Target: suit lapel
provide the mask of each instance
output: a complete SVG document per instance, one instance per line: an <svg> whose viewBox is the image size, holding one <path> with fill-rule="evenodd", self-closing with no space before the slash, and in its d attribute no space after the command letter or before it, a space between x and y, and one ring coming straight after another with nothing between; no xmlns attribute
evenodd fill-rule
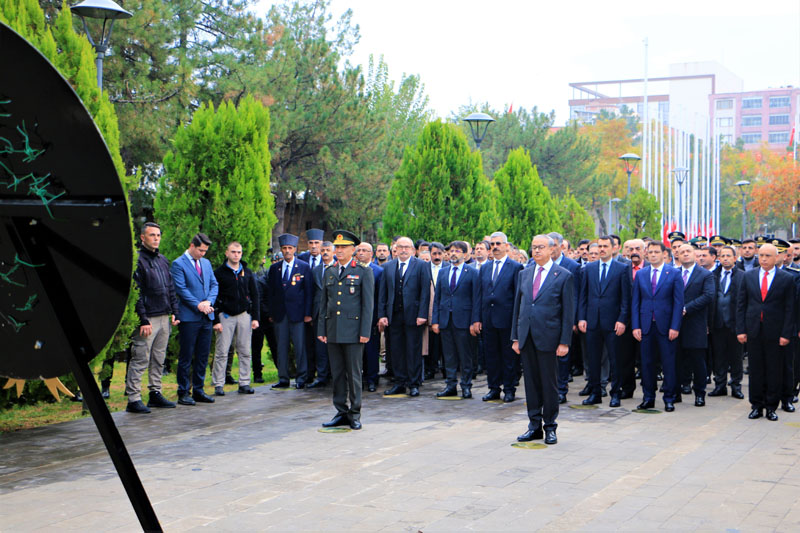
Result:
<svg viewBox="0 0 800 533"><path fill-rule="evenodd" d="M667 270L666 264L663 264L660 269L661 271L657 284L655 294L657 294L665 282L667 277L672 275L669 270ZM651 272L652 274L652 267Z"/></svg>
<svg viewBox="0 0 800 533"><path fill-rule="evenodd" d="M612 260L607 270L606 275L602 282L600 284L600 295L604 294L609 282L610 277L615 268L615 264L619 261ZM598 268L597 279L599 279L599 272L602 268L602 264L598 264Z"/></svg>
<svg viewBox="0 0 800 533"><path fill-rule="evenodd" d="M557 265L553 264L543 280L541 280L540 286L535 300L534 302L540 298L544 290L549 286L551 278L553 278L559 274L556 271ZM535 280L535 273L534 278ZM531 289L532 292L532 286Z"/></svg>

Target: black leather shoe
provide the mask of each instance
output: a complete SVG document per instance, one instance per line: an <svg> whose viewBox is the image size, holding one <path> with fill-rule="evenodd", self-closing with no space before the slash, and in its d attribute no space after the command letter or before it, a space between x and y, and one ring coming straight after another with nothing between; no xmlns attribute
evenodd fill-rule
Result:
<svg viewBox="0 0 800 533"><path fill-rule="evenodd" d="M766 418L770 421L776 421L778 420L778 416L774 410L767 410L766 413Z"/></svg>
<svg viewBox="0 0 800 533"><path fill-rule="evenodd" d="M238 391L239 394L254 394L255 390L249 385L245 385L243 386L239 386Z"/></svg>
<svg viewBox="0 0 800 533"><path fill-rule="evenodd" d="M684 385L682 386L681 387L681 393L684 394L691 394L692 390L690 385Z"/></svg>
<svg viewBox="0 0 800 533"><path fill-rule="evenodd" d="M544 443L548 445L553 445L557 443L557 441L556 430L546 430L545 432L545 436Z"/></svg>
<svg viewBox="0 0 800 533"><path fill-rule="evenodd" d="M193 391L192 397L195 402L204 403L214 403L215 399L204 392L205 391L199 390L201 391Z"/></svg>
<svg viewBox="0 0 800 533"><path fill-rule="evenodd" d="M238 382L230 375L226 375L225 380L225 384L230 385L235 384Z"/></svg>
<svg viewBox="0 0 800 533"><path fill-rule="evenodd" d="M327 427L325 428L333 427L349 425L350 424L350 420L348 416L343 414L338 414L328 422L322 423L322 427Z"/></svg>
<svg viewBox="0 0 800 533"><path fill-rule="evenodd" d="M665 402L665 411L668 412L672 412L675 410L674 403L672 402Z"/></svg>
<svg viewBox="0 0 800 533"><path fill-rule="evenodd" d="M287 381L279 381L271 386L272 389L282 389L289 388L291 384Z"/></svg>
<svg viewBox="0 0 800 533"><path fill-rule="evenodd" d="M173 402L168 400L158 391L151 391L149 394L149 400L147 405L148 407L163 408L175 408L176 404Z"/></svg>
<svg viewBox="0 0 800 533"><path fill-rule="evenodd" d="M375 392L376 390L376 384L372 383L369 383L367 388L368 392Z"/></svg>
<svg viewBox="0 0 800 533"><path fill-rule="evenodd" d="M295 387L297 390L304 389L305 387L305 383L301 381L295 383Z"/></svg>
<svg viewBox="0 0 800 533"><path fill-rule="evenodd" d="M622 406L620 400L619 396L612 394L609 403L609 407L614 408Z"/></svg>
<svg viewBox="0 0 800 533"><path fill-rule="evenodd" d="M680 394L677 394L673 402L674 403L682 403L682 394L678 393Z"/></svg>
<svg viewBox="0 0 800 533"><path fill-rule="evenodd" d="M601 404L602 402L602 398L596 394L592 394L582 401L582 405L592 405Z"/></svg>
<svg viewBox="0 0 800 533"><path fill-rule="evenodd" d="M179 396L178 403L179 404L181 405L192 406L196 405L196 403L189 394L184 394L186 395Z"/></svg>
<svg viewBox="0 0 800 533"><path fill-rule="evenodd" d="M470 399L473 397L471 391L471 387L462 387L462 398L465 399Z"/></svg>
<svg viewBox="0 0 800 533"><path fill-rule="evenodd" d="M713 397L726 396L727 394L727 387L724 385L717 385L712 391L708 393L708 396Z"/></svg>
<svg viewBox="0 0 800 533"><path fill-rule="evenodd" d="M663 374L659 372L656 377L656 380L659 381L663 381Z"/></svg>
<svg viewBox="0 0 800 533"><path fill-rule="evenodd" d="M264 377L260 375L256 375L253 380L256 383L265 383Z"/></svg>
<svg viewBox="0 0 800 533"><path fill-rule="evenodd" d="M488 393L483 396L482 399L483 401L487 401L500 399L500 391L495 389L490 389Z"/></svg>
<svg viewBox="0 0 800 533"><path fill-rule="evenodd" d="M515 393L513 392L506 392L503 397L503 402L506 403L510 403L514 401L515 401Z"/></svg>
<svg viewBox="0 0 800 533"><path fill-rule="evenodd" d="M567 399L565 394L559 394L559 404L563 404L567 403Z"/></svg>
<svg viewBox="0 0 800 533"><path fill-rule="evenodd" d="M781 402L781 407L783 411L791 413L795 412L796 409L792 403L788 401L783 401L785 402Z"/></svg>
<svg viewBox="0 0 800 533"><path fill-rule="evenodd" d="M110 392L109 388L104 387L102 390L102 398L107 399L111 398L110 397Z"/></svg>
<svg viewBox="0 0 800 533"><path fill-rule="evenodd" d="M222 386L216 386L214 392L215 396L225 396L225 394L224 390Z"/></svg>
<svg viewBox="0 0 800 533"><path fill-rule="evenodd" d="M731 395L733 397L737 399L744 399L744 395L741 390L741 386L732 386Z"/></svg>
<svg viewBox="0 0 800 533"><path fill-rule="evenodd" d="M309 389L320 388L321 388L326 386L326 382L318 380L314 380L313 382L305 386Z"/></svg>
<svg viewBox="0 0 800 533"><path fill-rule="evenodd" d="M411 397L417 397L420 395L419 390L417 387L410 387L408 395Z"/></svg>
<svg viewBox="0 0 800 533"><path fill-rule="evenodd" d="M542 427L534 429L530 429L523 434L517 437L517 441L522 442L526 442L534 440L541 440L544 436Z"/></svg>
<svg viewBox="0 0 800 533"><path fill-rule="evenodd" d="M649 401L644 401L637 406L636 409L640 410L647 409L653 409L655 404L653 400Z"/></svg>
<svg viewBox="0 0 800 533"><path fill-rule="evenodd" d="M579 396L589 396L591 393L591 388L589 384L587 383L583 389L579 392Z"/></svg>
<svg viewBox="0 0 800 533"><path fill-rule="evenodd" d="M384 395L390 395L405 394L406 390L404 386L395 385L389 389L384 392Z"/></svg>
<svg viewBox="0 0 800 533"><path fill-rule="evenodd" d="M694 405L698 407L702 407L706 405L705 398L702 396L700 396L699 395L695 397L695 400Z"/></svg>
<svg viewBox="0 0 800 533"><path fill-rule="evenodd" d="M128 402L126 409L127 412L140 414L149 413L152 411L140 400L136 400L138 401Z"/></svg>
<svg viewBox="0 0 800 533"><path fill-rule="evenodd" d="M437 398L444 397L454 397L458 395L457 390L456 388L452 387L448 387L443 390L437 393L436 396Z"/></svg>
<svg viewBox="0 0 800 533"><path fill-rule="evenodd" d="M763 413L762 409L757 408L753 408L749 414L748 417L750 419L757 419L762 417Z"/></svg>
<svg viewBox="0 0 800 533"><path fill-rule="evenodd" d="M352 420L349 425L352 430L360 430L362 427L361 421L357 420Z"/></svg>
<svg viewBox="0 0 800 533"><path fill-rule="evenodd" d="M620 397L620 399L629 399L633 398L633 392L623 392Z"/></svg>

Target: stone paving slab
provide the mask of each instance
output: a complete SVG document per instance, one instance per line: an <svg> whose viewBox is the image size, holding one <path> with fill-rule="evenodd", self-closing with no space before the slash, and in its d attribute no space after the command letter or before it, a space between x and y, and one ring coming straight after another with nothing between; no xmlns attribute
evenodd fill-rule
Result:
<svg viewBox="0 0 800 533"><path fill-rule="evenodd" d="M622 409L560 410L557 445L536 451L510 447L526 426L524 397L511 404L487 404L478 399L486 390L484 378L476 380L473 401L439 402L432 395L442 387L441 381L426 383L419 398L383 398L380 393L364 393L363 430L339 434L320 434L318 425L333 416L329 389L279 392L260 386L254 396L225 395L214 404L155 411L147 416L119 412L113 415L163 527L168 531L653 531L799 531L800 525L800 428L786 423L800 422L800 416L779 412L780 421L748 420L749 404L729 397L709 398L706 408L678 403L675 413L637 414L630 411L641 399L624 400ZM138 522L91 419L0 435L0 528L4 531L138 531ZM578 382L568 400L578 403Z"/></svg>

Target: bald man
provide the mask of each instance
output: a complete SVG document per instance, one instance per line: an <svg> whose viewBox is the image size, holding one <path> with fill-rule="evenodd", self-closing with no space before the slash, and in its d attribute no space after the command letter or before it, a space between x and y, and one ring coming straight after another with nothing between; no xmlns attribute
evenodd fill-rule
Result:
<svg viewBox="0 0 800 533"><path fill-rule="evenodd" d="M796 327L793 320L795 288L792 275L776 267L778 253L776 247L771 244L763 244L758 251L758 266L746 272L741 283L737 300L736 329L738 342L747 343L749 366L749 397L752 409L748 418L755 419L762 417L766 408L766 418L771 421L779 420L776 412L780 398L783 375L784 350L789 349L789 343Z"/></svg>

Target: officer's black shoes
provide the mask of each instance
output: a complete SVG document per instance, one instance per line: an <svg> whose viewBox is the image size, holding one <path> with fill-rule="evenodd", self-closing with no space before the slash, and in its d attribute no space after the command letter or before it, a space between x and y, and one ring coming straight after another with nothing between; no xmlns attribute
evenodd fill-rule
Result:
<svg viewBox="0 0 800 533"><path fill-rule="evenodd" d="M157 391L149 391L149 399L147 407L160 408L175 408L176 404L173 402L168 400L163 396L161 392Z"/></svg>
<svg viewBox="0 0 800 533"><path fill-rule="evenodd" d="M506 403L510 403L514 401L515 401L515 393L513 392L506 392L503 397L503 402Z"/></svg>
<svg viewBox="0 0 800 533"><path fill-rule="evenodd" d="M282 389L289 388L291 384L287 381L282 380L277 383L274 384L270 387L273 389Z"/></svg>
<svg viewBox="0 0 800 533"><path fill-rule="evenodd" d="M304 389L305 387L305 383L301 381L297 381L295 384L295 386L297 390Z"/></svg>
<svg viewBox="0 0 800 533"><path fill-rule="evenodd" d="M265 383L265 381L262 375L256 375L253 380L256 383Z"/></svg>
<svg viewBox="0 0 800 533"><path fill-rule="evenodd" d="M644 401L637 406L636 409L640 410L647 409L653 409L656 403L652 400L648 401Z"/></svg>
<svg viewBox="0 0 800 533"><path fill-rule="evenodd" d="M201 390L196 390L192 392L192 397L195 402L202 403L214 403L215 399L207 394Z"/></svg>
<svg viewBox="0 0 800 533"><path fill-rule="evenodd" d="M583 389L579 392L579 396L589 396L591 393L591 386L587 383Z"/></svg>
<svg viewBox="0 0 800 533"><path fill-rule="evenodd" d="M781 401L782 410L786 412L792 413L796 410L792 402L788 401L783 401L782 403Z"/></svg>
<svg viewBox="0 0 800 533"><path fill-rule="evenodd" d="M774 410L767 410L766 413L766 418L770 421L777 421L778 417Z"/></svg>
<svg viewBox="0 0 800 533"><path fill-rule="evenodd" d="M369 383L367 388L368 392L375 392L377 388L376 384L374 383Z"/></svg>
<svg viewBox="0 0 800 533"><path fill-rule="evenodd" d="M725 396L727 395L727 387L724 385L717 385L712 391L708 393L708 396L712 397Z"/></svg>
<svg viewBox="0 0 800 533"><path fill-rule="evenodd" d="M706 405L706 404L704 396L698 395L695 397L695 401L694 405L697 407L702 407Z"/></svg>
<svg viewBox="0 0 800 533"><path fill-rule="evenodd" d="M178 400L178 404L188 406L192 406L196 405L196 403L189 394L185 394L181 396L180 395Z"/></svg>
<svg viewBox="0 0 800 533"><path fill-rule="evenodd" d="M214 394L217 396L225 396L225 392L223 387L221 386L216 386L215 389Z"/></svg>
<svg viewBox="0 0 800 533"><path fill-rule="evenodd" d="M675 410L674 403L672 402L665 401L665 405L664 410L667 412L672 412Z"/></svg>
<svg viewBox="0 0 800 533"><path fill-rule="evenodd" d="M344 414L338 414L328 422L323 423L322 426L326 428L342 426L350 425L350 420L348 416Z"/></svg>
<svg viewBox="0 0 800 533"><path fill-rule="evenodd" d="M737 399L744 399L744 395L741 390L741 386L732 386L731 389L731 396Z"/></svg>
<svg viewBox="0 0 800 533"><path fill-rule="evenodd" d="M391 396L389 395L405 394L406 390L404 386L396 385L389 389L384 392L384 395Z"/></svg>
<svg viewBox="0 0 800 533"><path fill-rule="evenodd" d="M534 440L541 440L544 436L543 431L541 427L534 429L530 429L521 435L517 437L517 441L522 442L526 442Z"/></svg>
<svg viewBox="0 0 800 533"><path fill-rule="evenodd" d="M621 404L619 396L615 394L611 394L611 397L609 403L609 407L612 408L616 408L621 406Z"/></svg>
<svg viewBox="0 0 800 533"><path fill-rule="evenodd" d="M311 389L325 387L326 383L324 381L318 380L314 380L313 382L307 385L306 384L306 388Z"/></svg>
<svg viewBox="0 0 800 533"><path fill-rule="evenodd" d="M238 391L239 394L254 394L255 390L249 385L245 385L243 386L239 386Z"/></svg>
<svg viewBox="0 0 800 533"><path fill-rule="evenodd" d="M436 396L437 398L446 397L453 397L457 396L457 389L454 387L448 387L443 390L437 393Z"/></svg>
<svg viewBox="0 0 800 533"><path fill-rule="evenodd" d="M462 398L465 399L470 399L473 397L471 391L471 387L462 387Z"/></svg>
<svg viewBox="0 0 800 533"><path fill-rule="evenodd" d="M237 382L229 373L225 378L225 384L229 385L236 384Z"/></svg>
<svg viewBox="0 0 800 533"><path fill-rule="evenodd" d="M495 389L490 389L488 393L483 396L482 399L483 401L487 401L500 399L500 391Z"/></svg>
<svg viewBox="0 0 800 533"><path fill-rule="evenodd" d="M559 393L559 404L566 404L567 402L566 394L563 394Z"/></svg>
<svg viewBox="0 0 800 533"><path fill-rule="evenodd" d="M691 386L689 385L685 385L681 386L681 393L686 394L691 394L692 390Z"/></svg>
<svg viewBox="0 0 800 533"><path fill-rule="evenodd" d="M548 445L553 445L557 443L557 438L555 429L551 430L546 430L545 435L544 443Z"/></svg>
<svg viewBox="0 0 800 533"><path fill-rule="evenodd" d="M602 400L600 396L596 394L592 393L594 394L590 394L587 398L582 401L582 405L590 405L601 404Z"/></svg>
<svg viewBox="0 0 800 533"><path fill-rule="evenodd" d="M758 408L753 408L749 414L748 417L750 419L757 419L762 417L763 413L762 409Z"/></svg>
<svg viewBox="0 0 800 533"><path fill-rule="evenodd" d="M419 389L416 387L410 387L408 395L411 397L418 397L420 394Z"/></svg>
<svg viewBox="0 0 800 533"><path fill-rule="evenodd" d="M138 413L140 414L145 413L149 413L152 411L140 400L129 402L126 408L126 412L134 413Z"/></svg>
<svg viewBox="0 0 800 533"><path fill-rule="evenodd" d="M352 430L360 430L362 427L361 421L357 420L352 420L349 425Z"/></svg>

